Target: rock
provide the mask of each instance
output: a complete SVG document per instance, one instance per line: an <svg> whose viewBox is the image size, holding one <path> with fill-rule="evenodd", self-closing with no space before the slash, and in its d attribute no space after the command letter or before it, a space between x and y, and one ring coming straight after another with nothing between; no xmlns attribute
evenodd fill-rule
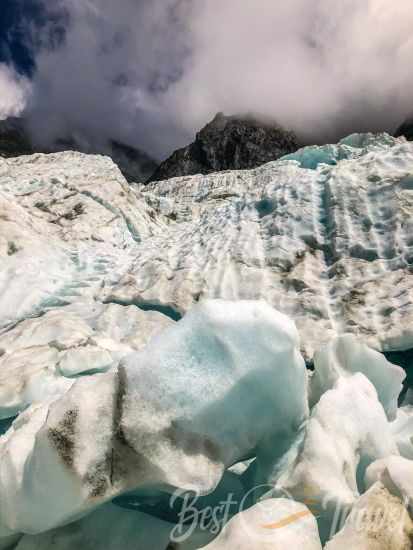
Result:
<svg viewBox="0 0 413 550"><path fill-rule="evenodd" d="M224 528L218 537L208 545L203 547L206 550L283 550L287 548L309 550L322 550L318 532L316 520L307 507L302 504L286 499L270 499L260 502L251 508L236 515Z"/></svg>
<svg viewBox="0 0 413 550"><path fill-rule="evenodd" d="M23 155L29 155L34 153L30 138L28 136L22 119L15 117L11 117L0 121L0 156L6 158L11 157L15 157Z"/></svg>
<svg viewBox="0 0 413 550"><path fill-rule="evenodd" d="M289 153L295 152L299 147L298 140L294 134L274 124L270 124L257 121L251 116L228 116L218 113L215 118L196 135L195 141L186 147L175 152L157 168L148 181L155 181L197 174L205 174L227 170L233 170L250 169L275 160Z"/></svg>
<svg viewBox="0 0 413 550"><path fill-rule="evenodd" d="M369 491L359 498L345 524L342 530L325 546L325 550L346 550L350 548L354 550L410 550L413 533L413 523L400 499L389 493L381 484L377 482Z"/></svg>
<svg viewBox="0 0 413 550"><path fill-rule="evenodd" d="M396 131L395 136L397 137L404 136L407 140L412 141L413 141L413 118L408 118Z"/></svg>
<svg viewBox="0 0 413 550"><path fill-rule="evenodd" d="M92 154L109 155L129 182L145 182L157 167L157 162L144 152L115 140L110 140L105 144L98 146L85 145L74 138L63 137L48 145L42 145L33 141L24 118L11 117L5 120L0 121L0 157L15 157L37 153L51 153L72 150Z"/></svg>

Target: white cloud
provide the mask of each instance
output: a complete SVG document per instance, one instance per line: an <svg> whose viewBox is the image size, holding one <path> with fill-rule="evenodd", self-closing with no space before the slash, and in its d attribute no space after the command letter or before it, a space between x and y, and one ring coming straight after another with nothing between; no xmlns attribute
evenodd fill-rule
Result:
<svg viewBox="0 0 413 550"><path fill-rule="evenodd" d="M413 11L410 0L311 0L258 0L118 0L90 0L80 3L69 0L59 0L57 6L65 8L70 15L65 42L59 47L38 50L32 111L35 129L42 120L42 137L50 139L65 130L83 133L96 140L112 136L144 148L160 157L191 139L194 132L218 111L230 113L254 112L293 128L308 140L335 140L337 136L356 130L393 130L413 108Z"/></svg>
<svg viewBox="0 0 413 550"><path fill-rule="evenodd" d="M25 108L30 92L30 84L28 80L16 73L14 69L3 63L0 63L0 121L10 116L18 116Z"/></svg>

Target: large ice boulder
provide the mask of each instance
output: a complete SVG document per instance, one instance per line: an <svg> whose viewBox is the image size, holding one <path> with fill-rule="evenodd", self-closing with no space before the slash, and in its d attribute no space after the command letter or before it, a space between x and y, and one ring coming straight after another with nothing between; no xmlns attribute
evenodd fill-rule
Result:
<svg viewBox="0 0 413 550"><path fill-rule="evenodd" d="M396 420L391 423L391 428L401 456L410 460L413 460L413 406L408 405L398 409Z"/></svg>
<svg viewBox="0 0 413 550"><path fill-rule="evenodd" d="M309 509L304 505L285 498L264 500L251 508L236 515L224 528L218 537L204 548L208 550L283 550L287 549L322 550L315 518Z"/></svg>
<svg viewBox="0 0 413 550"><path fill-rule="evenodd" d="M353 335L349 334L335 338L315 353L314 360L315 373L311 381L311 401L316 404L322 395L328 390L332 388L340 377L349 377L358 372L363 373L375 387L380 401L386 412L389 420L395 420L397 413L398 397L403 387L402 383L406 376L402 368L392 364L380 353L368 347Z"/></svg>
<svg viewBox="0 0 413 550"><path fill-rule="evenodd" d="M296 434L308 415L307 376L304 361L299 352L299 338L293 322L263 302L240 302L232 305L224 301L210 301L198 306L182 320L152 339L142 351L127 357L118 368L109 372L79 379L62 398L25 412L0 441L0 523L13 532L38 533L75 519L123 492L144 486L171 490L178 488L206 494L217 486L226 468L259 452L277 456L276 439Z"/></svg>
<svg viewBox="0 0 413 550"><path fill-rule="evenodd" d="M364 473L367 467L376 460L398 453L383 407L379 402L375 388L363 374L357 373L350 377L340 377L332 389L325 393L313 409L304 431L303 438L297 447L289 450L290 460L284 464L280 474L280 464L274 463L272 477L274 486L282 491L286 491L297 500L304 502L309 499L316 505L319 512L320 533L323 540L327 538L337 509L350 509L359 496L363 486Z"/></svg>
<svg viewBox="0 0 413 550"><path fill-rule="evenodd" d="M413 510L413 461L404 458L400 456L389 456L371 464L367 470L365 478L366 486L369 487L378 482L382 483L391 493L401 498L406 506Z"/></svg>

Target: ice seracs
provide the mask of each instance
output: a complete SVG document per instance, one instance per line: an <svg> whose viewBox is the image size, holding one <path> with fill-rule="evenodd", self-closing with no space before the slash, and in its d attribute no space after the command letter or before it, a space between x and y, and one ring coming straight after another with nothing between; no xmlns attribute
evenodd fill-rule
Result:
<svg viewBox="0 0 413 550"><path fill-rule="evenodd" d="M363 373L375 386L379 400L383 406L390 421L395 420L397 413L398 399L403 387L403 381L406 375L403 369L392 364L381 354L367 346L354 336L349 334L334 339L315 354L314 359L315 372L311 382L311 400L313 404L318 402L322 394L333 388L339 377L350 377L357 372Z"/></svg>
<svg viewBox="0 0 413 550"><path fill-rule="evenodd" d="M292 448L293 457L281 471L278 464L274 463L274 471L268 478L275 487L292 495L296 500L303 501L310 499L318 508L321 539L326 540L337 509L350 509L362 491L365 469L376 460L397 453L397 447L392 437L390 427L382 406L378 400L375 388L363 374L358 373L349 378L340 377L333 388L325 393L314 408L297 449Z"/></svg>
<svg viewBox="0 0 413 550"><path fill-rule="evenodd" d="M280 160L249 171L229 171L211 175L176 178L146 186L142 194L157 216L168 224L168 234L157 235L143 243L138 256L119 280L103 290L103 296L132 303L160 301L184 313L200 298L265 299L278 310L294 319L300 332L303 352L309 360L316 349L338 334L353 333L378 350L404 350L413 344L411 291L412 233L413 144L384 134L352 135L336 145L306 148Z"/></svg>
<svg viewBox="0 0 413 550"><path fill-rule="evenodd" d="M299 351L299 338L293 322L263 302L240 302L233 305L222 300L202 303L178 323L173 324L160 335L152 339L142 351L127 356L116 369L77 380L61 399L39 405L32 417L28 409L24 426L17 429L16 421L0 442L0 492L7 495L7 502L0 511L0 524L17 532L38 533L73 520L120 494L142 486L178 488L204 495L214 490L228 467L259 452L278 456L273 442L279 437L293 437L308 415L306 368Z"/></svg>
<svg viewBox="0 0 413 550"><path fill-rule="evenodd" d="M115 304L101 304L92 300L80 300L74 304L52 309L40 317L23 321L0 336L0 348L2 352L0 359L0 419L16 416L31 404L49 402L61 396L72 386L74 377L99 372L103 372L116 367L124 356L140 349L157 333L174 322L162 313L151 311L143 311L133 306L122 306Z"/></svg>
<svg viewBox="0 0 413 550"><path fill-rule="evenodd" d="M362 134L348 137L336 145L304 148L290 156L255 169L176 178L144 186L130 186L109 158L71 152L0 159L0 252L2 256L0 308L1 326L8 326L31 315L38 315L86 296L122 304L167 311L177 319L201 299L263 299L295 321L300 332L302 351L309 360L316 349L338 334L351 333L378 350L404 350L413 346L411 290L412 234L413 143L383 134Z"/></svg>
<svg viewBox="0 0 413 550"><path fill-rule="evenodd" d="M109 159L69 153L0 160L0 549L20 540L20 550L50 546L55 540L65 550L70 543L80 546L143 545L146 527L148 545L165 550L170 543L160 522L177 523L167 501L176 490L199 496L199 506L215 507L231 492L237 504L248 494L247 506L230 513L227 531L182 542L180 550L194 550L207 544L233 546L257 543L238 529L245 518L258 519L260 503L274 504L277 526L286 515L307 514L306 503L317 518L320 540L312 516L302 516L275 534L277 545L320 549L320 541L341 548L347 537L358 547L373 543L370 526L361 538L348 522L332 541L337 510L348 512L378 501L391 512L407 510L411 496L412 433L410 405L397 409L404 373L376 350L404 350L412 346L411 264L412 235L413 144L384 135L351 136L337 145L298 151L294 156L251 170L169 180L143 188L129 186ZM95 533L99 521L109 522L116 517L120 531ZM384 525L375 543L390 549L389 526ZM148 495L155 500L148 519L142 518L142 503ZM408 516L397 544L409 539L411 527ZM313 360L315 372L309 381L304 359Z"/></svg>

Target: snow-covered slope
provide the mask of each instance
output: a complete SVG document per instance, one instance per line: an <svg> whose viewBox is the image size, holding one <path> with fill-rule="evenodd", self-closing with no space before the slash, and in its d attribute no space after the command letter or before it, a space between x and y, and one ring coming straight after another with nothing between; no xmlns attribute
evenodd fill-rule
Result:
<svg viewBox="0 0 413 550"><path fill-rule="evenodd" d="M166 550L170 542L178 550L225 547L318 548L337 533L337 513L344 522L349 509L369 511L382 502L392 515L406 510L413 480L412 407L397 408L405 373L372 349L404 349L413 347L412 315L413 214L413 143L383 135L351 136L337 145L308 148L254 170L173 179L143 188L129 185L109 158L70 153L0 159L0 549L55 550L121 548L128 550ZM221 506L219 529L211 530L198 521L187 537L188 524L180 520L190 490L199 497L192 517ZM361 549L366 542L349 521L330 547L340 547L349 532ZM379 550L388 548L390 523L381 524ZM412 522L404 517L401 545L411 536ZM301 352L314 359L315 375L308 375ZM231 495L234 503L224 514L221 503ZM95 532L100 521L114 528Z"/></svg>
<svg viewBox="0 0 413 550"><path fill-rule="evenodd" d="M413 143L385 135L354 135L333 146L311 147L254 170L173 179L140 188L128 186L118 170L108 158L71 153L29 156L0 161L0 252L2 256L0 304L1 326L6 327L24 318L73 301L84 295L100 300L160 310L177 319L196 302L205 298L263 299L297 321L305 354L310 358L317 347L336 333L354 332L378 350L405 349L413 346L412 264L413 257Z"/></svg>
<svg viewBox="0 0 413 550"><path fill-rule="evenodd" d="M311 357L314 349L336 333L353 331L377 349L404 349L413 345L412 267L413 261L413 144L384 135L351 136L336 146L311 147L252 171L228 172L207 176L180 178L154 184L144 190L145 199L157 211L157 218L169 220L169 233L155 236L142 245L140 254L117 284L104 290L104 296L124 303L161 301L183 313L196 301L207 297L233 299L264 299L296 321L301 334L303 350Z"/></svg>

